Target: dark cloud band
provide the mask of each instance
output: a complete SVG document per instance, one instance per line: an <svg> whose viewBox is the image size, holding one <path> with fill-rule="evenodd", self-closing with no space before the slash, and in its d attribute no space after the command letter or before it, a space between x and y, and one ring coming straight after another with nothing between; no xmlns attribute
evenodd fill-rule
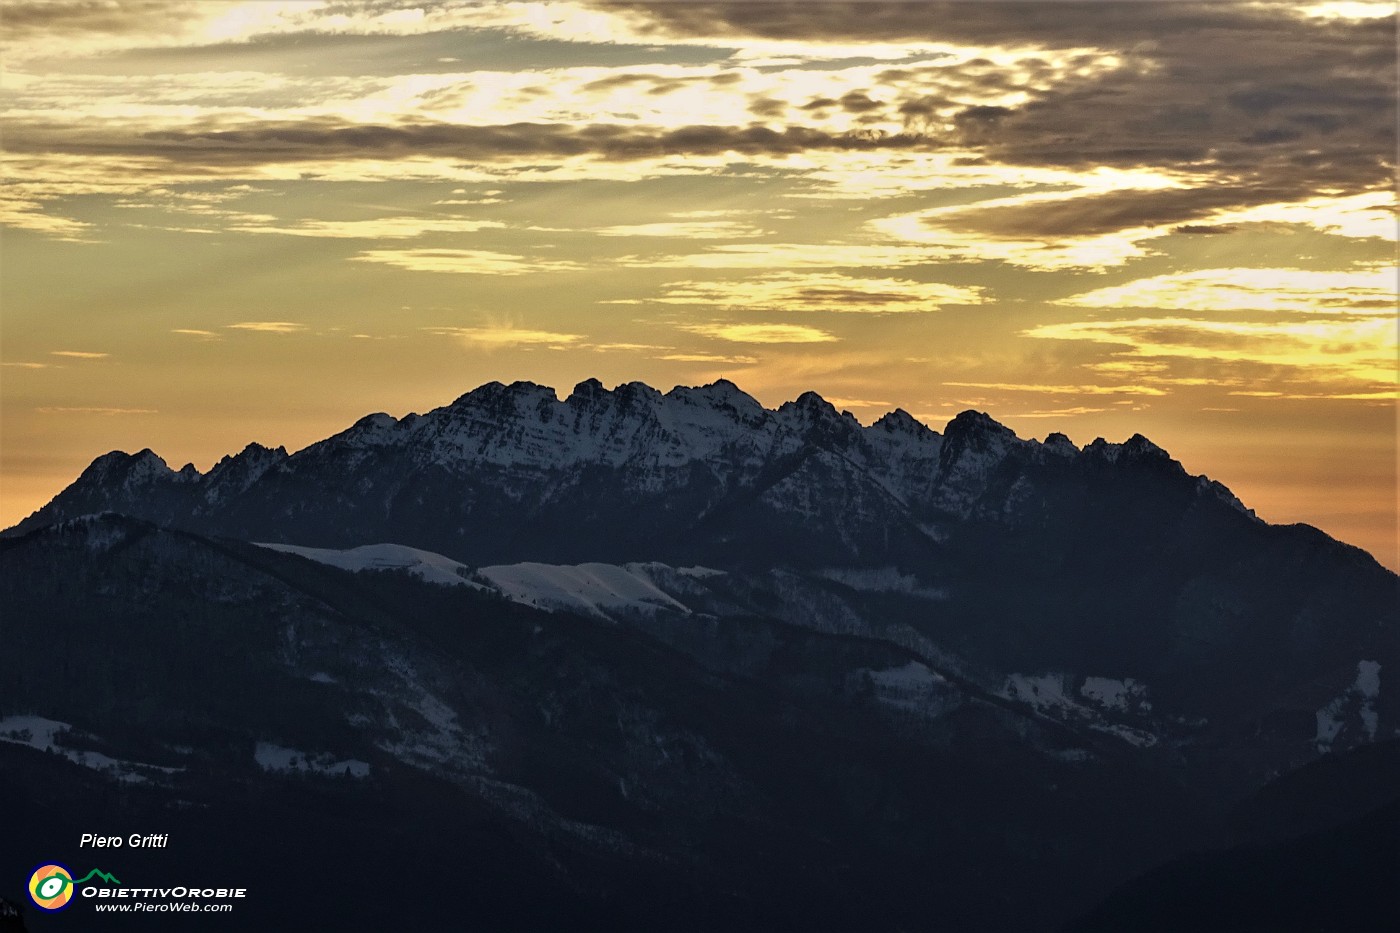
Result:
<svg viewBox="0 0 1400 933"><path fill-rule="evenodd" d="M834 133L807 127L724 126L698 125L665 130L608 124L578 126L528 123L490 126L471 126L443 123L388 126L307 121L296 123L251 126L243 129L167 130L127 135L94 133L81 128L48 125L10 126L7 146L11 151L156 157L178 163L201 163L218 166L364 158L391 159L428 156L483 160L517 157L594 156L606 160L625 161L668 156L740 154L750 156L781 155L814 150L872 150L929 147L928 140L918 135L869 131Z"/></svg>

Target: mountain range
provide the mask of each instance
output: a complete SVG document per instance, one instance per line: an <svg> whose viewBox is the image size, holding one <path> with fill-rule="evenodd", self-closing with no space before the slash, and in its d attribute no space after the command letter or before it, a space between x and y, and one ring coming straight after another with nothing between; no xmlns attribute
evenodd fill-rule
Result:
<svg viewBox="0 0 1400 933"><path fill-rule="evenodd" d="M1193 474L1144 436L1077 447L1061 434L1026 441L982 412L962 412L939 433L898 409L866 427L811 392L770 411L730 382L667 391L587 380L563 399L543 385L490 383L423 415L373 414L296 454L252 444L208 470L174 469L152 451L103 454L49 504L0 536L0 585L9 675L0 685L0 761L21 829L28 807L87 797L58 821L144 818L235 839L205 861L234 866L268 833L333 888L335 867L364 876L417 858L438 874L476 877L470 896L439 889L393 910L401 923L489 928L1052 929L1067 923L1116 923L1165 899L1161 874L1132 877L1190 853L1271 845L1296 867L1326 849L1290 841L1394 817L1395 754L1400 696L1387 682L1400 663L1400 580L1365 553L1309 527L1265 524L1220 483ZM1335 792L1337 776L1375 790L1332 802L1320 824L1304 806L1277 810L1267 831L1230 822L1272 787L1303 788L1313 809ZM249 929L289 912L316 928L330 916L356 927L353 905L310 916L264 869L263 895L244 912Z"/></svg>

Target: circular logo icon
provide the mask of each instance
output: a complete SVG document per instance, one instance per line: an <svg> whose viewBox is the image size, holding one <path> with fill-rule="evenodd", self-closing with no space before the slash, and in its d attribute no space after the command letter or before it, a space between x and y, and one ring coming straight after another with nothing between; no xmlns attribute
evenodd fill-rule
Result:
<svg viewBox="0 0 1400 933"><path fill-rule="evenodd" d="M69 906L74 892L73 888L72 873L67 867L56 863L49 863L36 868L29 878L28 891L32 901L41 909L52 912L61 910Z"/></svg>

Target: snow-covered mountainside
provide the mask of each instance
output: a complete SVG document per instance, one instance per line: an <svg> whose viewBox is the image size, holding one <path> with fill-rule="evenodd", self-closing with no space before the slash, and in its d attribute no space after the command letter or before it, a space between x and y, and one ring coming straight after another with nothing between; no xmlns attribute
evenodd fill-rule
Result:
<svg viewBox="0 0 1400 933"><path fill-rule="evenodd" d="M1268 767L1392 734L1394 691L1353 688L1359 663L1400 668L1394 642L1397 578L1366 555L1305 526L1270 526L1254 517L1223 485L1188 471L1143 436L1077 447L1061 434L1028 441L981 412L962 412L939 433L898 409L865 427L812 392L769 410L728 381L662 393L638 382L607 389L589 379L561 400L553 389L525 382L485 385L426 415L367 415L342 432L294 454L253 444L202 474L192 466L173 471L154 452L104 454L50 504L4 535L11 538L99 513L118 513L194 534L252 542L348 570L400 570L425 581L483 590L524 606L639 626L694 651L696 625L672 625L679 619L767 618L829 634L880 638L990 694L1076 728L1082 723L1150 747L1169 747L1173 736L1267 721ZM98 520L85 540L96 547L107 527Z"/></svg>
<svg viewBox="0 0 1400 933"><path fill-rule="evenodd" d="M919 585L914 575L902 575L894 569L823 568L810 573L725 571L702 567L676 568L660 563L552 565L535 562L471 568L434 553L382 543L343 551L283 545L260 545L353 572L397 570L438 585L474 587L528 607L612 622L624 622L654 633L674 632L679 624L702 628L705 620L775 613L792 624L821 631L874 634L927 654L927 660L950 664L965 681L1047 718L1148 748L1198 732L1209 723L1199 708L1154 710L1149 685L1133 679L1099 676L1083 660L1062 670L1029 675L951 659L920 633L920 627L897 621L903 614L937 614L949 594ZM1400 724L1381 729L1377 704L1383 663L1360 659L1354 683L1347 681L1343 692L1316 710L1316 751L1332 751L1334 741L1347 748L1399 734ZM907 680L921 688L944 680L918 662L898 676L872 671L873 684L882 687ZM1329 669L1320 678L1335 685L1349 675ZM1396 695L1387 694L1388 721L1397 711ZM1229 676L1236 682L1250 681L1256 674L1236 671ZM1294 745L1306 745L1307 728L1294 736ZM783 598L783 607L764 605L775 594ZM903 612L891 612L891 606L902 603ZM901 693L895 705L909 705Z"/></svg>
<svg viewBox="0 0 1400 933"><path fill-rule="evenodd" d="M603 618L658 614L765 615L822 632L875 634L934 658L952 657L988 691L1003 692L1010 677L1056 677L1072 688L1092 677L1150 685L1158 713L1195 721L1274 703L1283 684L1308 717L1288 728L1289 743L1329 748L1373 733L1331 726L1345 711L1312 721L1350 685L1361 660L1390 666L1397 578L1361 552L1303 525L1276 527L1260 522L1220 483L1194 475L1143 436L1077 447L1060 434L1029 441L980 412L964 412L936 432L899 409L866 427L811 392L770 410L727 381L664 393L634 381L611 390L590 379L562 399L543 385L490 383L424 415L372 415L294 455L253 444L202 474L191 465L174 472L152 451L103 454L70 486L6 537L108 511L199 534L257 542L350 569L404 569L426 580L476 583L525 604ZM678 575L674 567L709 567L725 575L705 582Z"/></svg>
<svg viewBox="0 0 1400 933"><path fill-rule="evenodd" d="M432 552L390 544L367 545L345 550L314 548L280 544L260 544L260 546L353 572L402 571L430 583L490 590L513 602L549 611L565 611L610 620L617 614L654 613L659 610L689 614L689 607L662 589L655 580L720 573L706 568L675 569L659 563L618 565L595 563L565 566L529 562L474 569Z"/></svg>
<svg viewBox="0 0 1400 933"><path fill-rule="evenodd" d="M259 546L304 557L317 562L353 571L404 570L428 582L452 585L481 586L470 580L470 568L439 554L393 544L366 545L346 550L314 548L283 544L260 544Z"/></svg>
<svg viewBox="0 0 1400 933"><path fill-rule="evenodd" d="M481 568L478 574L509 599L547 610L558 609L611 620L616 614L649 613L664 609L685 614L691 612L684 604L661 589L652 579L649 570L671 571L664 565L631 564L622 566L598 563L588 563L575 566L559 566L528 562L519 564Z"/></svg>

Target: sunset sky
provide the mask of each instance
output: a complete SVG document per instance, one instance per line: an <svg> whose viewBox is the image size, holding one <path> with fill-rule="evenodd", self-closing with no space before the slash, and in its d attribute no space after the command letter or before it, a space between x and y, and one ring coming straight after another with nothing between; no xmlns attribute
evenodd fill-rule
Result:
<svg viewBox="0 0 1400 933"><path fill-rule="evenodd" d="M770 408L811 388L867 423L897 406L939 429L958 411L976 407L1029 437L1061 430L1078 444L1144 433L1195 472L1219 479L1270 522L1309 522L1396 567L1396 4L1363 2L671 3L123 0L0 0L5 187L0 195L0 527L40 507L102 452L150 447L172 464L203 468L252 441L298 449L376 410L401 415L442 405L485 381L528 379L567 391L586 377L667 388L730 378Z"/></svg>

